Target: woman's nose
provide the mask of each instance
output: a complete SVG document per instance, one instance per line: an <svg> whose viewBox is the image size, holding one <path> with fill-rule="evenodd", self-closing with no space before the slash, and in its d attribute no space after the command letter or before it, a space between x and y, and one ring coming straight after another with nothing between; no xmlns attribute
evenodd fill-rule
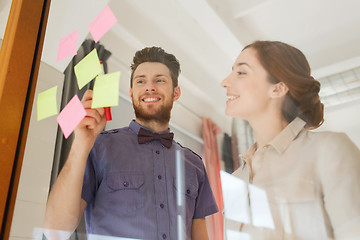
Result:
<svg viewBox="0 0 360 240"><path fill-rule="evenodd" d="M222 80L221 85L224 89L225 88L229 86L229 79L230 75L229 75L224 79Z"/></svg>

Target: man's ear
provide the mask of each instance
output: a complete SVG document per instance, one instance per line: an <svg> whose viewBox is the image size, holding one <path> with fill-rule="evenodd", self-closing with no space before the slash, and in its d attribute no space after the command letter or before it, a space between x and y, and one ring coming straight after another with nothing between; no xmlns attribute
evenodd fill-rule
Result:
<svg viewBox="0 0 360 240"><path fill-rule="evenodd" d="M288 93L289 89L287 85L283 82L279 82L279 83L273 85L271 89L271 97L276 98L280 98L284 96Z"/></svg>
<svg viewBox="0 0 360 240"><path fill-rule="evenodd" d="M133 100L132 97L132 88L129 88L129 95L131 99L132 100Z"/></svg>
<svg viewBox="0 0 360 240"><path fill-rule="evenodd" d="M179 86L178 86L174 88L174 96L173 101L177 101L181 95L181 90Z"/></svg>

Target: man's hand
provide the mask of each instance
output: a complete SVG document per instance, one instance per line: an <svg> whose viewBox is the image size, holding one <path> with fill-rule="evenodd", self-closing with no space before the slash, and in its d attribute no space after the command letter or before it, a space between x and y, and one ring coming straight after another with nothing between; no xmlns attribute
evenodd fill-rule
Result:
<svg viewBox="0 0 360 240"><path fill-rule="evenodd" d="M104 129L106 122L104 108L100 108L94 109L91 108L93 94L93 90L87 90L82 98L81 102L87 113L85 117L79 124L74 131L75 137L74 141L77 141L84 145L92 147L98 134Z"/></svg>

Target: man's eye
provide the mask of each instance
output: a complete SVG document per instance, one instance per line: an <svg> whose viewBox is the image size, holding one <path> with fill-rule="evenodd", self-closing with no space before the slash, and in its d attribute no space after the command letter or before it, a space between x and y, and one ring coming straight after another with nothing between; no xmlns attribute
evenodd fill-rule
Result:
<svg viewBox="0 0 360 240"><path fill-rule="evenodd" d="M244 75L246 73L244 72L239 71L238 73L237 71L238 75Z"/></svg>
<svg viewBox="0 0 360 240"><path fill-rule="evenodd" d="M140 84L144 83L144 81L142 80L138 80L137 83Z"/></svg>
<svg viewBox="0 0 360 240"><path fill-rule="evenodd" d="M162 79L158 79L155 81L160 82L164 82L164 80Z"/></svg>

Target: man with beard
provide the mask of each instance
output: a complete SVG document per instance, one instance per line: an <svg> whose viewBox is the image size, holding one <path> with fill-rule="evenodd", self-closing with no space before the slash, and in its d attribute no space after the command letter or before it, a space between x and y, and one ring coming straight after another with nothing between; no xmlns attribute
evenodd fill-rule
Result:
<svg viewBox="0 0 360 240"><path fill-rule="evenodd" d="M50 239L57 238L59 233L64 233L67 238L76 228L84 211L87 231L90 237L112 236L136 239L177 239L177 216L175 151L180 148L183 152L185 175L185 239L208 239L205 217L218 211L201 158L190 150L181 146L172 139L173 135L168 128L173 102L179 98L181 93L178 83L180 64L174 56L157 47L150 47L137 52L133 58L130 88L130 93L136 117L128 127L102 132L106 123L103 109L91 109L92 91L86 91L81 102L88 113L75 130L75 137L67 160L50 193L45 214L45 235Z"/></svg>

